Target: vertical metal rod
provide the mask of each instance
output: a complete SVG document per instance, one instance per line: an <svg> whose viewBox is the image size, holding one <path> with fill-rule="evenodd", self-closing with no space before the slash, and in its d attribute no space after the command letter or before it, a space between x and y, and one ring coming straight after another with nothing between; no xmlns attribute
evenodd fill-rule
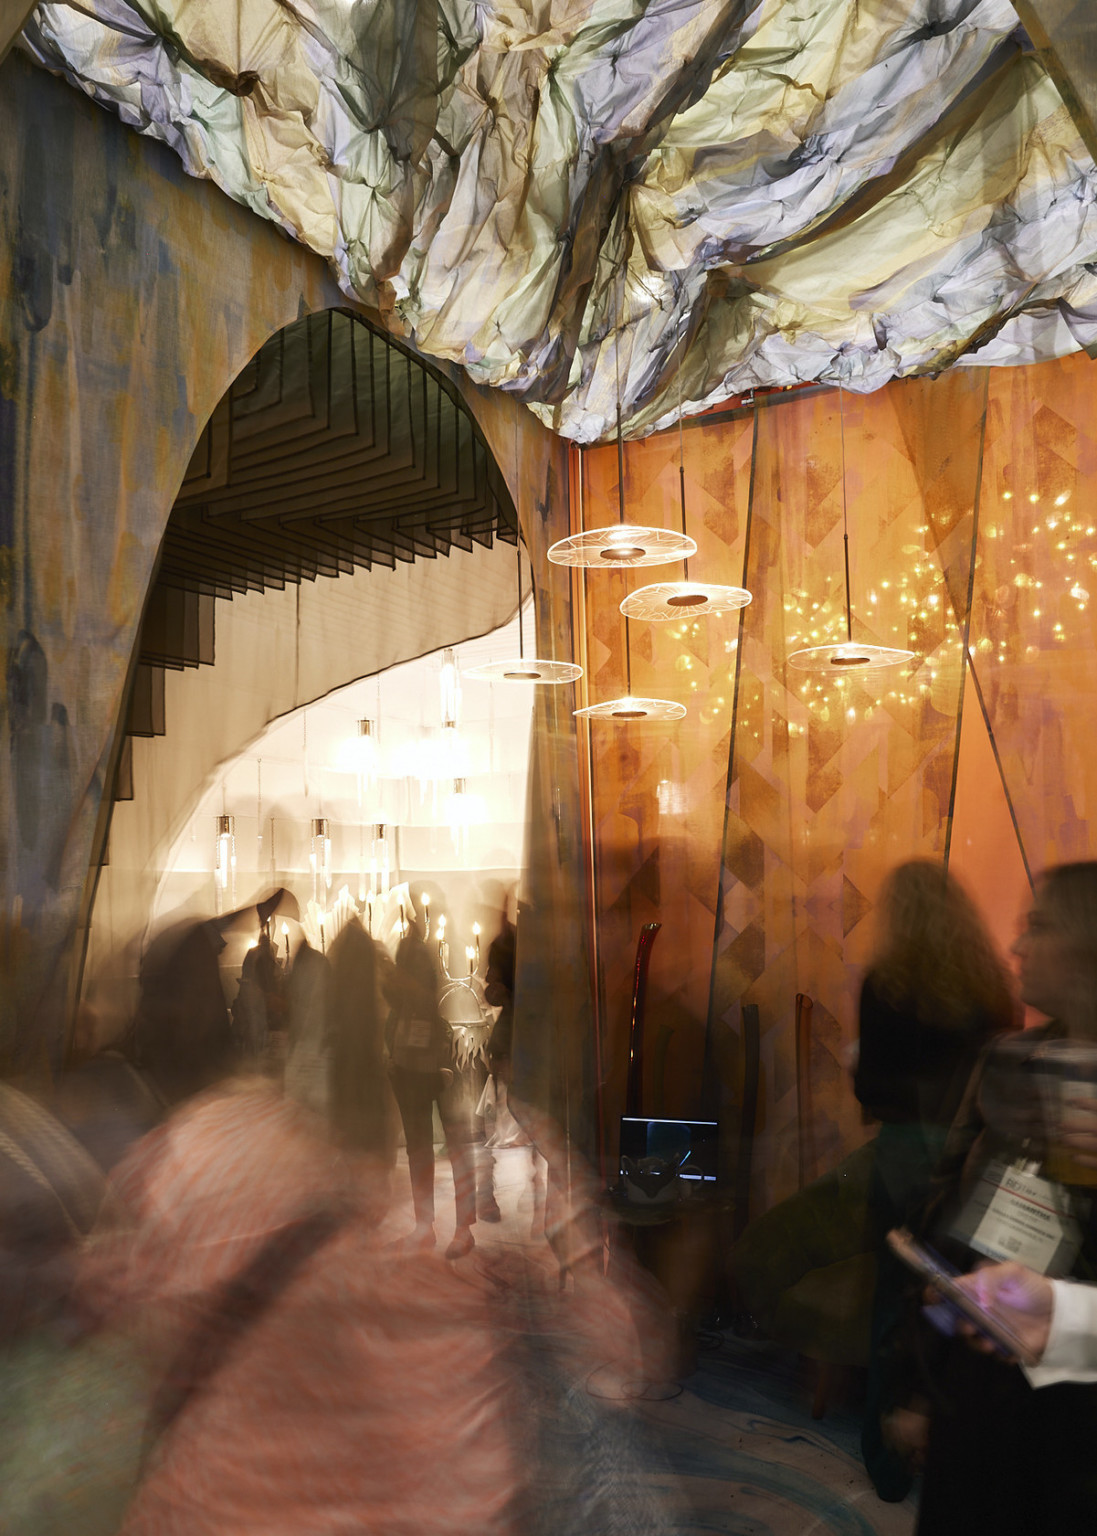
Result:
<svg viewBox="0 0 1097 1536"><path fill-rule="evenodd" d="M677 372L679 458L680 497L682 530L683 537L687 537L684 455L684 436L682 410L682 359L679 358ZM683 561L683 569L684 579L688 581L689 573L688 555ZM679 345L681 342L681 322L679 328Z"/></svg>
<svg viewBox="0 0 1097 1536"><path fill-rule="evenodd" d="M622 428L621 404L617 401L616 434L619 480L619 521L622 525L625 520L624 462Z"/></svg>
<svg viewBox="0 0 1097 1536"><path fill-rule="evenodd" d="M616 287L614 293L616 393L616 431L619 485L619 522L622 526L625 521L624 455L623 446L621 392L619 363L619 349L620 329ZM625 614L625 661L626 695L631 697L631 667L629 618Z"/></svg>
<svg viewBox="0 0 1097 1536"><path fill-rule="evenodd" d="M619 483L619 522L623 524L625 519L623 437L622 426L622 408L619 349L620 343L620 326L617 291L615 286L613 293L614 305L614 326L615 330L614 343L616 400L616 435Z"/></svg>
<svg viewBox="0 0 1097 1536"><path fill-rule="evenodd" d="M523 632L522 623L522 598L521 575L521 541L520 536L517 542L517 583L518 605L519 641L519 658L524 660Z"/></svg>
<svg viewBox="0 0 1097 1536"><path fill-rule="evenodd" d="M847 642L852 642L851 599L850 580L848 521L844 427L844 410L842 385L838 384L839 399L842 489L844 553L845 597L847 628Z"/></svg>

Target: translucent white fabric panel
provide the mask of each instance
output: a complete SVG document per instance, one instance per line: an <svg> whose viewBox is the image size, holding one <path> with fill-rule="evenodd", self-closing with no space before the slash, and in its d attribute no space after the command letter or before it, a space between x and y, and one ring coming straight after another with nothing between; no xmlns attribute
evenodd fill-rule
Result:
<svg viewBox="0 0 1097 1536"><path fill-rule="evenodd" d="M498 543L492 550L454 551L446 558L371 570L216 604L216 665L166 675L166 736L133 741L134 799L114 806L108 865L102 870L92 921L83 994L107 1013L126 1006L158 888L171 848L199 802L213 791L221 769L272 721L351 682L394 665L496 629L514 615L514 548ZM196 876L188 904L208 915L213 905L212 876ZM261 879L241 869L236 896L242 902L252 898ZM273 773L267 794L277 793Z"/></svg>

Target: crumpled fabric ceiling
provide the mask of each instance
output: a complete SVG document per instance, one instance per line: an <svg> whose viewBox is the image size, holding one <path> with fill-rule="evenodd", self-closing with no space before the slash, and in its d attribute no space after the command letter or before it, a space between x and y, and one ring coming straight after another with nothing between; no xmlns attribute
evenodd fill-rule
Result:
<svg viewBox="0 0 1097 1536"><path fill-rule="evenodd" d="M330 260L346 292L379 311L385 325L427 355L461 364L475 381L516 391L557 432L586 443L612 433L619 399L627 434L643 433L688 414L754 389L828 380L868 392L892 378L967 363L1027 363L1097 343L1097 171L1055 87L1003 0L383 0L52 0L39 6L23 34L23 47L142 132L168 143L187 165Z"/></svg>

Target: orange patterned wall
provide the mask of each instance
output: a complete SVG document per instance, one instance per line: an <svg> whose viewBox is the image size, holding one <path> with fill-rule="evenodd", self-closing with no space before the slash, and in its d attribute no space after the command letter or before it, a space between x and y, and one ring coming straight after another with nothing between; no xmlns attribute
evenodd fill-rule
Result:
<svg viewBox="0 0 1097 1536"><path fill-rule="evenodd" d="M646 727L601 721L580 728L589 732L599 975L608 1128L614 1125L623 1100L628 1013L635 946L640 927L649 920L663 923L653 954L649 983L648 1101L651 1112L684 1113L700 1101L711 974L739 625L734 616L651 625L629 623L632 692L683 700L689 710L679 724ZM750 481L752 422L743 420L683 433L688 531L699 547L690 567L698 580L741 585ZM593 571L575 578L588 641L582 703L594 702L625 692L625 624L618 605L628 589L681 573L680 567L643 572ZM679 450L677 433L651 437L626 447L626 503L629 520L654 526L680 527ZM586 527L617 520L617 455L612 446L582 455L582 505ZM666 1073L655 1070L665 1055Z"/></svg>
<svg viewBox="0 0 1097 1536"><path fill-rule="evenodd" d="M755 600L739 617L630 626L632 691L681 700L689 711L680 724L584 724L589 744L592 856L606 1138L611 1155L623 1096L632 959L642 922L662 922L650 976L646 1062L648 1112L696 1113L715 1102L712 1059L737 1059L741 1002L758 1003L762 1034L762 1083L756 1148L755 1209L791 1191L799 1178L794 1013L797 990L815 998L811 1078L816 1111L808 1131L809 1173L829 1166L866 1135L843 1060L856 1036L857 986L872 943L872 910L882 878L894 863L913 856L950 857L1006 945L1027 889L1025 866L1089 854L1095 768L1087 727L1097 696L1090 581L1097 597L1097 509L1087 521L1097 474L1097 422L1087 357L1078 356L1027 370L957 370L936 380L910 380L865 397L843 394L846 482L855 639L914 649L914 664L843 680L796 672L787 659L800 646L844 639L842 437L836 390L780 397L750 413L701 418L684 431L688 529L701 546L689 572L695 579L748 585ZM617 606L628 588L682 574L671 566L654 572L594 572L573 582L589 662L582 703L624 691L624 625ZM677 433L626 445L626 511L629 521L679 527ZM582 522L588 528L617 520L617 456L612 444L581 454Z"/></svg>

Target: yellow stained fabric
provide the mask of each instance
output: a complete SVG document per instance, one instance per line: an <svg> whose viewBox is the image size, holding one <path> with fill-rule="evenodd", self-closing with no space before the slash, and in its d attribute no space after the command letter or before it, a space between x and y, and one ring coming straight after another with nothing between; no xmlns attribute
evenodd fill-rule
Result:
<svg viewBox="0 0 1097 1536"><path fill-rule="evenodd" d="M513 389L558 433L589 443L613 430L619 387L626 427L634 436L675 418L679 371L688 412L756 387L840 379L858 392L959 361L1025 363L1097 343L1097 173L1075 125L1006 0L658 0L515 0L484 6L465 0L312 0L293 8L261 0L44 0L24 33L24 47L142 131L171 145L187 165L331 261L343 286L426 354L462 365L477 382Z"/></svg>

